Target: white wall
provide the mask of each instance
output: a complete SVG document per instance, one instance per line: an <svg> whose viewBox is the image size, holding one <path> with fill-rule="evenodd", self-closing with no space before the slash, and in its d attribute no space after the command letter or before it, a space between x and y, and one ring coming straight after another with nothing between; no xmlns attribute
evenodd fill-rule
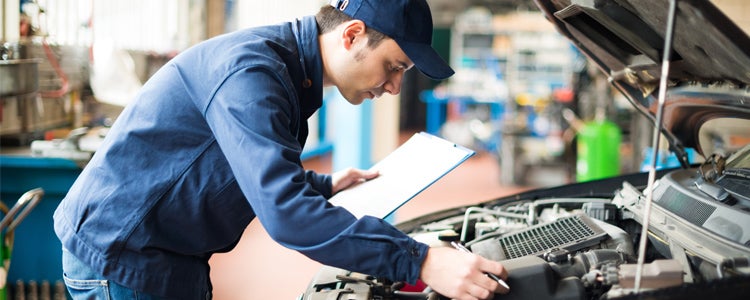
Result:
<svg viewBox="0 0 750 300"><path fill-rule="evenodd" d="M302 16L315 14L321 6L328 2L320 0L282 0L268 1L246 0L236 0L235 17L238 29L281 22L295 19L296 18Z"/></svg>
<svg viewBox="0 0 750 300"><path fill-rule="evenodd" d="M205 38L205 29L200 21L205 21L203 4L196 1L182 0L162 0L158 1L144 0L132 0L128 1L114 0L95 0L92 11L93 16L92 27L94 38L94 43L107 43L118 49L149 51L164 53L183 50Z"/></svg>
<svg viewBox="0 0 750 300"><path fill-rule="evenodd" d="M0 26L2 26L2 30L0 30L0 42L10 41L13 42L18 41L19 37L19 14L11 12L17 12L19 9L19 2L10 0L0 0Z"/></svg>

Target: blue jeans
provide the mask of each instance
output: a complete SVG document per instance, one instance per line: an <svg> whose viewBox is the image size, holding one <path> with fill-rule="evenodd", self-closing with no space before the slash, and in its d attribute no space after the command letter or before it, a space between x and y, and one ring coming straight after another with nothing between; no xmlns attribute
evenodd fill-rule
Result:
<svg viewBox="0 0 750 300"><path fill-rule="evenodd" d="M78 300L88 299L95 300L146 300L159 299L161 298L133 290L106 279L101 275L93 271L89 267L74 256L66 249L63 248L62 262L63 266L63 278L69 293L73 299Z"/></svg>

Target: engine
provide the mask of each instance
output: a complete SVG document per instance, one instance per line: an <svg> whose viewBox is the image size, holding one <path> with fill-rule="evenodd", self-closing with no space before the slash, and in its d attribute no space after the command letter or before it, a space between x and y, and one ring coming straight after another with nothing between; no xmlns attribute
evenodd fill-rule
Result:
<svg viewBox="0 0 750 300"><path fill-rule="evenodd" d="M639 239L643 228L645 195L638 189L627 182L609 198L556 197L540 199L505 199L428 215L400 228L415 239L434 247L449 246L452 241L462 243L474 253L503 263L508 270L511 293L504 295L496 295L496 299L639 299L651 297L655 299L743 299L742 291L750 291L750 233L742 229L750 229L750 206L745 195L734 193L718 201L707 195L694 182L701 180L694 169L669 172L658 181L654 191L648 236L641 269L637 268ZM444 299L422 283L415 286L325 266L310 285L303 299Z"/></svg>

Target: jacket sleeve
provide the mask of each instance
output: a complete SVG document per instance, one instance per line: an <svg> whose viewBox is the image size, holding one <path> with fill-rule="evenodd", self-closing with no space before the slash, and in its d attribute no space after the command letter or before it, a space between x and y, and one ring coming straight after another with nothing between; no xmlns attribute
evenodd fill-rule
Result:
<svg viewBox="0 0 750 300"><path fill-rule="evenodd" d="M332 176L323 174L318 174L313 171L307 170L305 174L306 181L317 191L324 197L328 200L332 195Z"/></svg>
<svg viewBox="0 0 750 300"><path fill-rule="evenodd" d="M300 146L296 139L297 122L304 122L299 116L299 107L292 88L284 85L283 70L256 69L242 69L229 76L217 90L205 109L205 117L230 165L239 185L262 224L272 238L283 246L297 251L321 263L368 274L413 283L418 279L429 246L415 241L386 222L374 217L356 218L345 209L331 205L326 199L330 194L330 178L324 178L305 172L300 163Z"/></svg>

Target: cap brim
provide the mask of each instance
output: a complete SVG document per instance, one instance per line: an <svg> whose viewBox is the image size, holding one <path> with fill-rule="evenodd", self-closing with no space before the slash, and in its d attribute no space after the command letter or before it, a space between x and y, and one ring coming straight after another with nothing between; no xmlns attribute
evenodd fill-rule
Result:
<svg viewBox="0 0 750 300"><path fill-rule="evenodd" d="M455 72L431 46L420 43L408 42L400 41L396 40L397 43L413 63L417 69L430 78L437 80L443 80L453 75Z"/></svg>

